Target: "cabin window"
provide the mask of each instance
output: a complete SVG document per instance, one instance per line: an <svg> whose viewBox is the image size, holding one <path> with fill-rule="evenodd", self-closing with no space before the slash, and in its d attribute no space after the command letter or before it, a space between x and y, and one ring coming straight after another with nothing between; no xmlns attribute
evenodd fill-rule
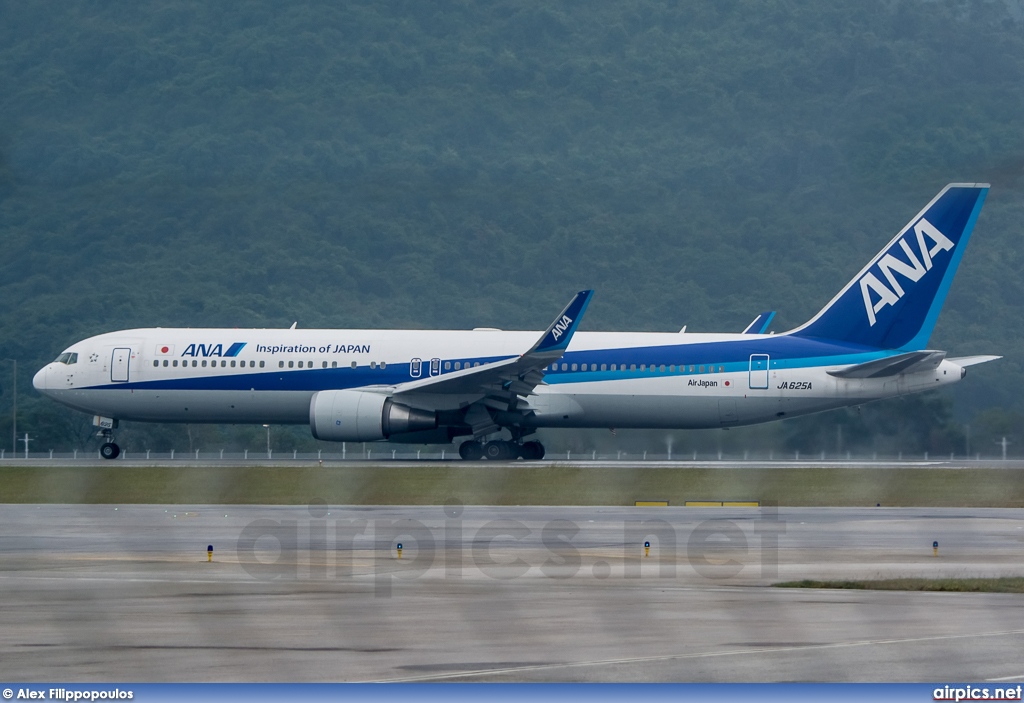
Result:
<svg viewBox="0 0 1024 703"><path fill-rule="evenodd" d="M607 369L607 364L603 363L602 365L601 363L600 370L602 371L606 371Z"/></svg>
<svg viewBox="0 0 1024 703"><path fill-rule="evenodd" d="M646 366L645 364L641 364L640 366L640 370L641 372L646 371Z"/></svg>
<svg viewBox="0 0 1024 703"><path fill-rule="evenodd" d="M721 373L725 372L724 371L724 367L723 366L719 366L718 368L718 372Z"/></svg>
<svg viewBox="0 0 1024 703"><path fill-rule="evenodd" d="M313 368L313 363L312 361L308 361L307 364L307 368Z"/></svg>
<svg viewBox="0 0 1024 703"><path fill-rule="evenodd" d="M154 360L153 365L154 367L158 367L159 366L159 362L158 360Z"/></svg>
<svg viewBox="0 0 1024 703"><path fill-rule="evenodd" d="M288 364L288 368L294 368L295 364L295 362L293 361L289 361Z"/></svg>
<svg viewBox="0 0 1024 703"><path fill-rule="evenodd" d="M177 367L178 366L178 362L177 360L173 360L172 365L173 367Z"/></svg>
<svg viewBox="0 0 1024 703"><path fill-rule="evenodd" d="M473 365L475 367L479 367L481 363L481 362L477 361L479 362L474 362Z"/></svg>
<svg viewBox="0 0 1024 703"><path fill-rule="evenodd" d="M298 363L298 368L304 368L304 364L303 361L300 360Z"/></svg>
<svg viewBox="0 0 1024 703"><path fill-rule="evenodd" d="M261 360L259 363L259 367L262 368L266 367L265 366L265 362ZM250 366L253 366L255 362L250 362Z"/></svg>
<svg viewBox="0 0 1024 703"><path fill-rule="evenodd" d="M233 359L230 363L230 367L233 368L237 367L236 366L236 361L234 360ZM244 366L244 361L243 364Z"/></svg>
<svg viewBox="0 0 1024 703"><path fill-rule="evenodd" d="M666 371L666 367L663 363L659 368L660 372L664 372Z"/></svg>
<svg viewBox="0 0 1024 703"><path fill-rule="evenodd" d="M636 371L636 364L631 364L629 370L632 371Z"/></svg>
<svg viewBox="0 0 1024 703"><path fill-rule="evenodd" d="M324 368L324 369L328 368L328 363L327 361L323 361L322 364L322 368Z"/></svg>
<svg viewBox="0 0 1024 703"><path fill-rule="evenodd" d="M578 367L578 365L574 363L572 364L571 365L571 369L572 371L576 371Z"/></svg>
<svg viewBox="0 0 1024 703"><path fill-rule="evenodd" d="M671 372L675 372L675 366L674 364L669 366L669 371Z"/></svg>
<svg viewBox="0 0 1024 703"><path fill-rule="evenodd" d="M205 368L206 366L207 368L207 360L203 359L202 362L201 366Z"/></svg>
<svg viewBox="0 0 1024 703"><path fill-rule="evenodd" d="M337 365L337 361L333 361L332 364L331 368L337 368L338 364Z"/></svg>
<svg viewBox="0 0 1024 703"><path fill-rule="evenodd" d="M370 368L372 369L376 369L377 365L375 361L371 361L370 364Z"/></svg>
<svg viewBox="0 0 1024 703"><path fill-rule="evenodd" d="M279 368L284 368L285 361L284 363L283 359L282 361L279 361Z"/></svg>
<svg viewBox="0 0 1024 703"><path fill-rule="evenodd" d="M699 367L699 371L700 373L704 373L705 369L705 367L704 365L700 365Z"/></svg>
<svg viewBox="0 0 1024 703"><path fill-rule="evenodd" d="M353 369L357 369L357 363L356 361L352 361L351 364L351 368Z"/></svg>
<svg viewBox="0 0 1024 703"><path fill-rule="evenodd" d="M451 369L451 363L450 361L446 361L445 363L444 361L444 368L446 371Z"/></svg>
<svg viewBox="0 0 1024 703"><path fill-rule="evenodd" d="M461 362L456 361L454 364L454 366L455 370L459 370L461 367Z"/></svg>
<svg viewBox="0 0 1024 703"><path fill-rule="evenodd" d="M385 369L387 365L386 362L381 361L379 366L380 366L381 369Z"/></svg>

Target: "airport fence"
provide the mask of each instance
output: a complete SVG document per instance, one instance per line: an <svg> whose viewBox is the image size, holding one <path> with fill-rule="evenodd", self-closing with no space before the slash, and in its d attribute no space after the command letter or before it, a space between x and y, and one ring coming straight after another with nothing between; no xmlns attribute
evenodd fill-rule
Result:
<svg viewBox="0 0 1024 703"><path fill-rule="evenodd" d="M650 462L683 464L697 462L748 463L863 463L1021 461L1018 457L996 454L976 453L971 455L959 454L910 453L882 454L784 452L778 451L711 452L615 451L568 451L548 451L544 461L581 463L592 462ZM385 445L358 445L341 451L255 450L234 451L222 449L164 450L123 450L116 460L134 463L145 461L196 463L280 463L284 462L313 463L413 461L460 461L457 447L427 450L414 450L391 448ZM0 448L0 462L28 461L72 461L93 462L101 458L98 450L15 452Z"/></svg>

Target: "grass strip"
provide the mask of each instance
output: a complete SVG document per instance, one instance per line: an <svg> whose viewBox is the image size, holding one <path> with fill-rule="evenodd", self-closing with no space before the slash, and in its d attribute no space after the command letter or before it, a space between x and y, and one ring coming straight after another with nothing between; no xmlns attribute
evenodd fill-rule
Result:
<svg viewBox="0 0 1024 703"><path fill-rule="evenodd" d="M862 590L913 591L967 592L1006 593L1024 593L1024 577L1000 577L996 578L938 579L906 578L871 580L846 580L828 581L806 580L778 583L772 585L779 588L847 589Z"/></svg>
<svg viewBox="0 0 1024 703"><path fill-rule="evenodd" d="M1024 507L1024 469L849 468L837 467L759 468L646 467L641 465L608 466L524 464L505 466L453 462L444 464L400 465L379 464L271 466L203 465L161 466L111 464L98 466L0 466L0 503L171 504L304 504L319 498L333 505L441 505L454 500L467 505L629 505L655 497L680 507L687 501L760 501L762 505L805 507ZM654 514L663 507L644 507Z"/></svg>

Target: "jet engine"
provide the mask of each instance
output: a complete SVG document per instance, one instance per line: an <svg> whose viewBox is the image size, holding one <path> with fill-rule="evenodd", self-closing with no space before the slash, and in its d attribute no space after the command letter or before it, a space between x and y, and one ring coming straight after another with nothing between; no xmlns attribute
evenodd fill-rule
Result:
<svg viewBox="0 0 1024 703"><path fill-rule="evenodd" d="M393 435L435 429L438 423L436 413L413 408L393 401L384 395L359 390L328 390L315 393L310 402L310 427L314 438L327 441L372 441L386 439Z"/></svg>

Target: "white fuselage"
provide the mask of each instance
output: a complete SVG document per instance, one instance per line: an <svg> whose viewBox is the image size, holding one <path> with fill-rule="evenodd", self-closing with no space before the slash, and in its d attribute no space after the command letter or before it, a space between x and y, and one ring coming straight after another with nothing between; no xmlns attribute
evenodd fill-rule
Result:
<svg viewBox="0 0 1024 703"><path fill-rule="evenodd" d="M537 338L538 332L503 331L151 329L128 330L100 335L76 343L35 375L35 388L65 405L95 415L126 420L163 422L308 424L311 397L320 390L371 388L383 392L400 384L521 355ZM544 380L527 399L530 427L705 428L759 423L934 388L960 380L963 369L948 360L929 371L877 378L836 378L827 372L887 355L885 351L777 335L624 333L577 332L563 358L545 369ZM423 394L404 401L431 410L457 410L475 400L458 394Z"/></svg>

